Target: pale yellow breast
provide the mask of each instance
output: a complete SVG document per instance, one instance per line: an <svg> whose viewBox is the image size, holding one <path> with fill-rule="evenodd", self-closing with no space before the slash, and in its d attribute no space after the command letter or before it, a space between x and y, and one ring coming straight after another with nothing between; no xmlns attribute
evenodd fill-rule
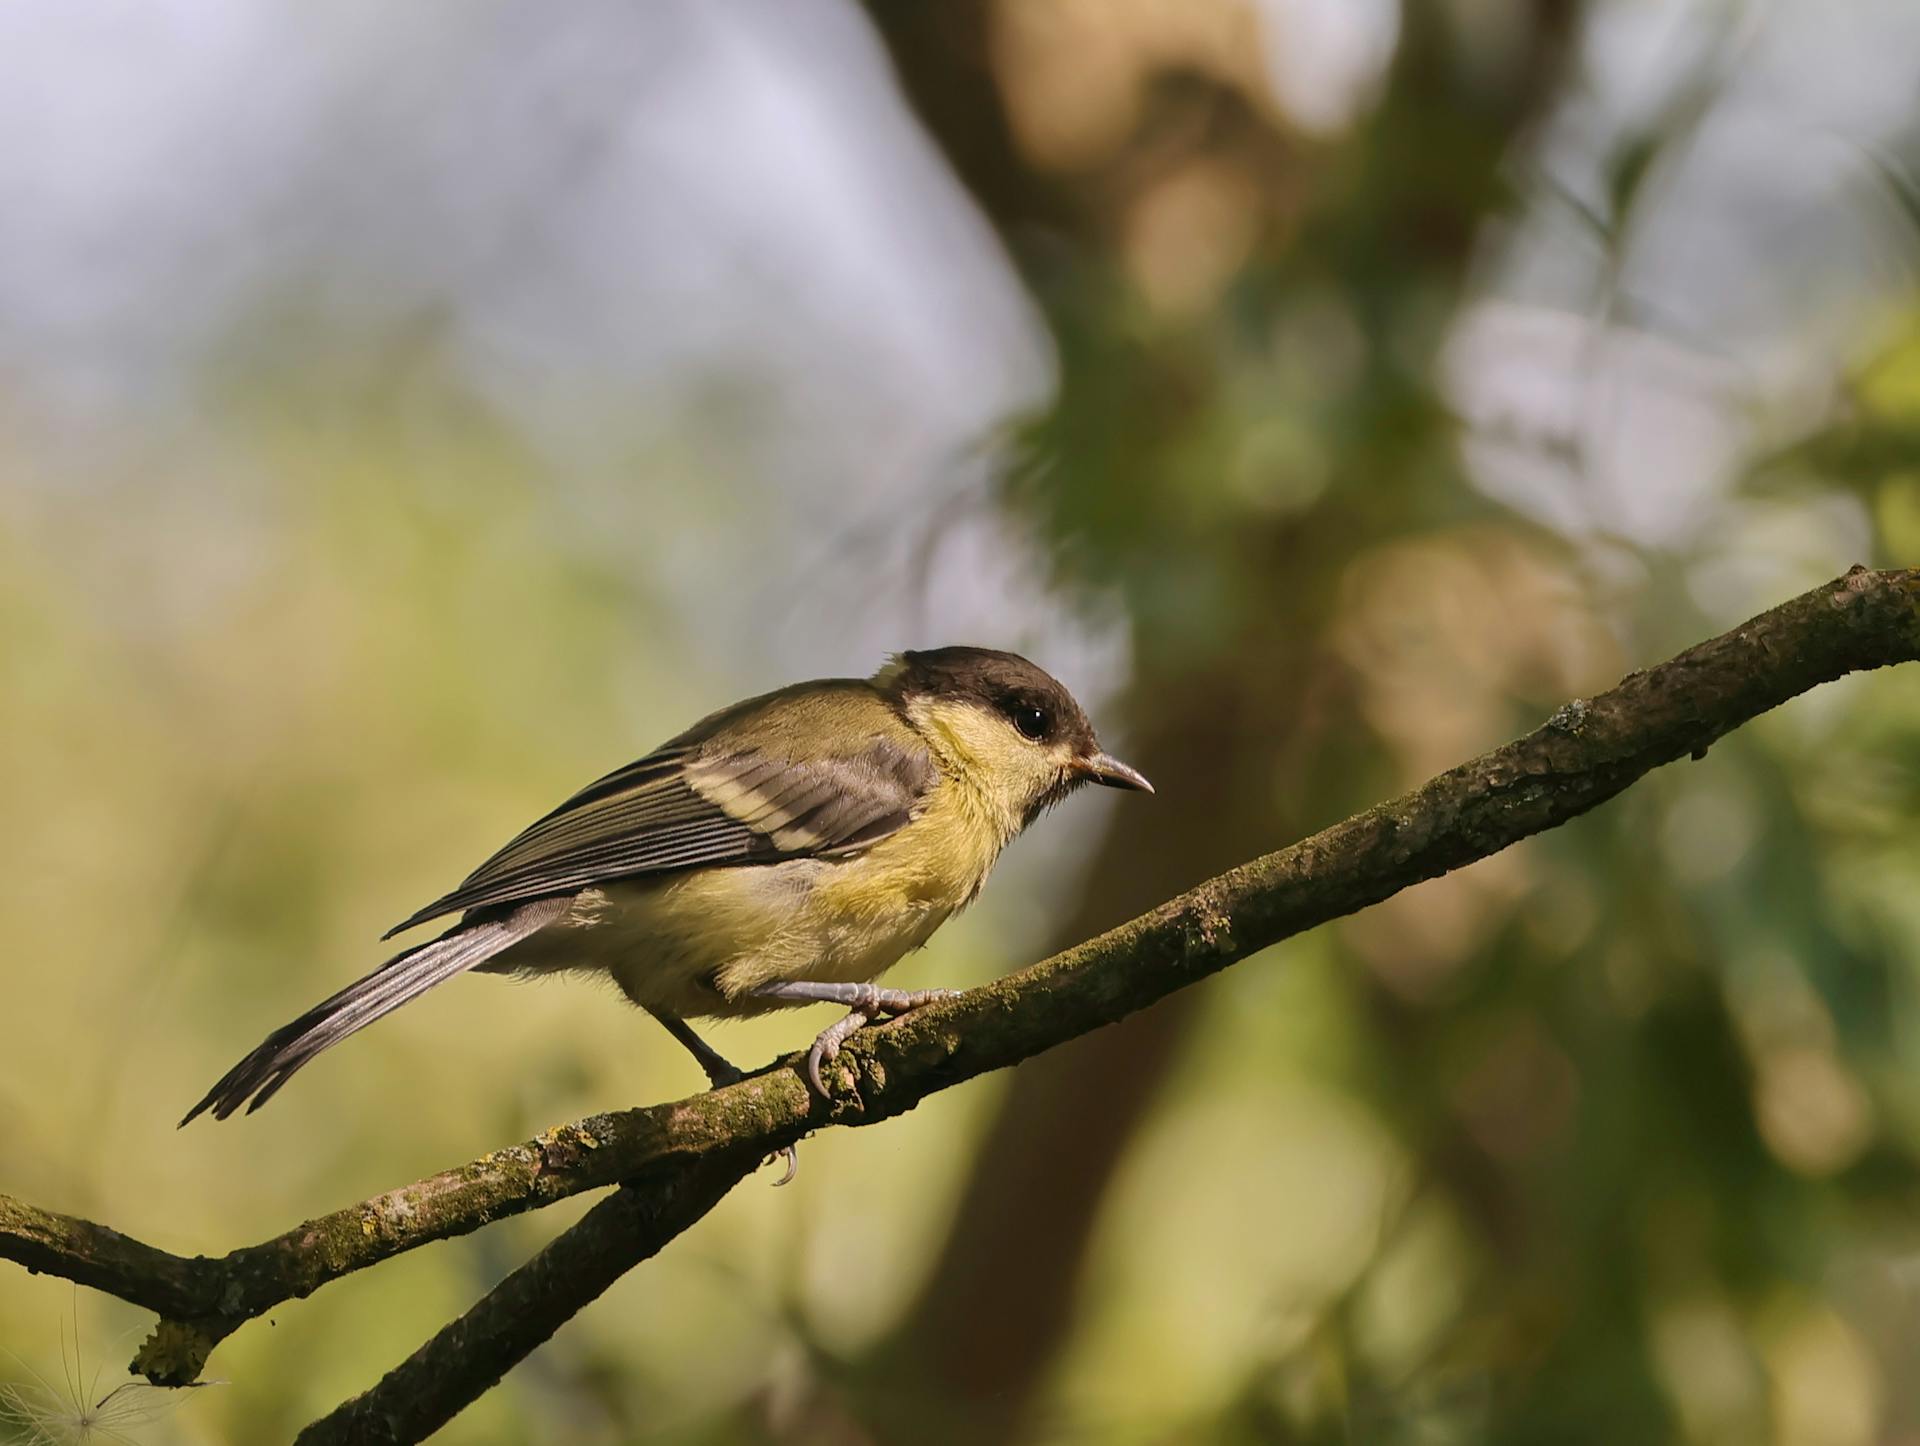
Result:
<svg viewBox="0 0 1920 1446"><path fill-rule="evenodd" d="M948 917L975 897L1006 840L971 790L948 779L939 784L915 822L856 857L842 860L794 860L772 865L711 868L674 876L609 884L579 895L568 918L534 936L499 961L506 967L537 971L580 969L608 972L637 1004L681 1016L744 1015L786 1006L750 997L753 986L783 980L864 981L876 978L927 939Z"/></svg>

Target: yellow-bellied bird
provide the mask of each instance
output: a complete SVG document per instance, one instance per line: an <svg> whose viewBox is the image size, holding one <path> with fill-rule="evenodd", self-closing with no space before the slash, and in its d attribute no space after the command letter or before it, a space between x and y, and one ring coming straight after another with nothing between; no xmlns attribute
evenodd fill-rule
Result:
<svg viewBox="0 0 1920 1446"><path fill-rule="evenodd" d="M716 1087L741 1074L690 1029L688 1017L736 1017L828 1000L850 1012L816 1039L807 1060L810 1083L824 1095L819 1069L851 1032L875 1017L900 1014L950 992L882 989L872 982L977 896L1000 851L1038 814L1086 782L1152 792L1144 776L1102 751L1083 711L1062 684L1022 657L977 647L902 653L871 678L804 681L716 712L640 760L586 787L513 839L454 890L406 918L390 935L458 910L459 922L435 939L409 948L275 1032L222 1077L182 1121L259 1107L317 1054L444 981L469 970L534 975L570 970L603 971L693 1053Z"/></svg>

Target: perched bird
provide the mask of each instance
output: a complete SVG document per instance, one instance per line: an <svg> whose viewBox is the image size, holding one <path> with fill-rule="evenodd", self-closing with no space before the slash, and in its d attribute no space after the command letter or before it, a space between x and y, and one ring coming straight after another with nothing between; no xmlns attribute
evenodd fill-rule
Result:
<svg viewBox="0 0 1920 1446"><path fill-rule="evenodd" d="M444 981L471 969L531 976L571 970L605 972L694 1055L716 1088L742 1076L687 1025L688 1017L739 1017L826 1000L850 1011L816 1039L808 1055L808 1080L824 1096L820 1068L856 1028L952 993L883 989L872 982L976 897L1001 850L1041 812L1087 782L1152 792L1143 775L1102 751L1082 708L1058 681L1020 656L969 646L899 654L870 678L805 681L715 712L645 757L581 790L506 844L455 889L407 918L386 937L457 910L459 922L435 939L410 947L269 1036L216 1083L183 1120L258 1108L317 1054Z"/></svg>

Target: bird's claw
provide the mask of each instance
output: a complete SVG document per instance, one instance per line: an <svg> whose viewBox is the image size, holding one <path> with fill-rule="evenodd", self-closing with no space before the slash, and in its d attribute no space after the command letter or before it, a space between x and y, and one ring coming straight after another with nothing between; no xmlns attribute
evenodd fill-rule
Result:
<svg viewBox="0 0 1920 1446"><path fill-rule="evenodd" d="M824 1100L831 1100L831 1095L822 1078L821 1070L824 1063L831 1063L837 1056L845 1039L869 1022L872 1016L860 1009L854 1009L819 1034L808 1051L806 1066L807 1079L814 1092Z"/></svg>
<svg viewBox="0 0 1920 1446"><path fill-rule="evenodd" d="M817 1036L807 1054L806 1076L814 1092L825 1101L832 1098L822 1076L822 1067L836 1059L845 1040L860 1028L878 1019L895 1020L925 1006L959 997L962 991L950 989L934 989L912 992L864 986L857 1001L847 1014Z"/></svg>
<svg viewBox="0 0 1920 1446"><path fill-rule="evenodd" d="M797 1147L789 1143L768 1156L762 1162L763 1166L778 1158L784 1158L786 1167L782 1177L774 1182L774 1187L778 1188L787 1185L796 1177L798 1169Z"/></svg>

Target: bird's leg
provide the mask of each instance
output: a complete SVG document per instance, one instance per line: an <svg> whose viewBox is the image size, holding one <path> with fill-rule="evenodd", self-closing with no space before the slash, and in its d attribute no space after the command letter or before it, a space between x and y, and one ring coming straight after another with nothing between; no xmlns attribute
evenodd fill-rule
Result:
<svg viewBox="0 0 1920 1446"><path fill-rule="evenodd" d="M835 1059L845 1039L876 1017L902 1015L927 1005L958 996L960 991L945 989L910 991L880 987L870 983L783 981L759 985L748 992L758 996L797 1003L828 1002L846 1005L850 1012L816 1037L808 1053L806 1071L810 1086L823 1098L831 1098L821 1077L821 1066Z"/></svg>
<svg viewBox="0 0 1920 1446"><path fill-rule="evenodd" d="M695 1057L716 1090L745 1079L744 1073L705 1042L685 1021L674 1015L650 1009L651 1013L671 1035ZM794 1145L786 1145L777 1153L785 1159L786 1167L783 1177L775 1182L777 1187L789 1183L797 1173L797 1152Z"/></svg>
<svg viewBox="0 0 1920 1446"><path fill-rule="evenodd" d="M748 994L796 1003L820 1002L837 1003L873 1016L898 1016L934 1003L958 997L961 991L949 989L910 991L882 987L869 983L801 981L778 981L751 987Z"/></svg>
<svg viewBox="0 0 1920 1446"><path fill-rule="evenodd" d="M693 1055L709 1079L712 1087L718 1089L738 1082L745 1077L744 1072L727 1060L709 1045L683 1020L677 1016L650 1009L653 1015L669 1033Z"/></svg>

